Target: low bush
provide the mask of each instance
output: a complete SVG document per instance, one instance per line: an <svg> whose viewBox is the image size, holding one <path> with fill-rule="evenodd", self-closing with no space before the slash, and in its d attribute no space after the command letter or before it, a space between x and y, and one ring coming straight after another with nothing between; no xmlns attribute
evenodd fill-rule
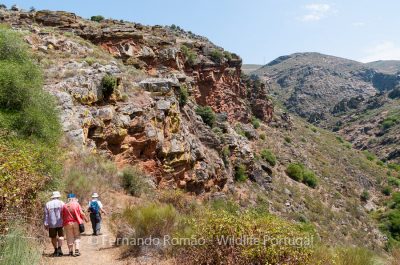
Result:
<svg viewBox="0 0 400 265"><path fill-rule="evenodd" d="M261 126L261 123L259 119L255 117L252 117L251 120L251 122L254 128L257 129Z"/></svg>
<svg viewBox="0 0 400 265"><path fill-rule="evenodd" d="M259 136L261 140L265 140L266 138L266 134L265 133L261 133Z"/></svg>
<svg viewBox="0 0 400 265"><path fill-rule="evenodd" d="M316 188L316 187L318 183L317 177L316 177L315 173L309 170L305 170L303 174L303 183L312 188Z"/></svg>
<svg viewBox="0 0 400 265"><path fill-rule="evenodd" d="M390 186L386 186L382 189L382 193L386 196L390 196L390 195L392 191L392 190Z"/></svg>
<svg viewBox="0 0 400 265"><path fill-rule="evenodd" d="M291 178L299 182L301 182L312 188L316 188L318 184L318 180L314 172L306 168L303 164L299 163L292 163L290 164L289 164L286 170L287 175Z"/></svg>
<svg viewBox="0 0 400 265"><path fill-rule="evenodd" d="M208 126L213 127L216 119L216 116L214 112L211 108L210 106L198 106L195 111L197 115L198 115L202 118L203 122L207 124Z"/></svg>
<svg viewBox="0 0 400 265"><path fill-rule="evenodd" d="M91 19L91 21L100 22L104 20L105 18L104 17L100 15L95 15L97 16L92 16Z"/></svg>
<svg viewBox="0 0 400 265"><path fill-rule="evenodd" d="M337 265L372 265L376 264L375 261L375 257L373 253L369 250L365 248L356 247L350 246L334 248L330 248L323 246L318 246L315 250L312 256L310 264Z"/></svg>
<svg viewBox="0 0 400 265"><path fill-rule="evenodd" d="M118 173L117 169L114 163L98 155L85 152L76 151L74 158L65 162L64 177L65 193L75 193L81 202L89 200L92 192L96 192L100 194L104 193L111 189L120 189Z"/></svg>
<svg viewBox="0 0 400 265"><path fill-rule="evenodd" d="M178 190L167 190L161 191L158 195L158 200L162 203L169 204L173 206L181 213L191 213L195 211L197 206L197 203L193 200L189 198L189 195L185 195L185 194L182 190L176 189Z"/></svg>
<svg viewBox="0 0 400 265"><path fill-rule="evenodd" d="M8 231L5 237L0 237L0 263L7 265L35 265L40 263L41 259L41 250L38 246L37 242L31 239L29 239L22 229L17 227L14 227Z"/></svg>
<svg viewBox="0 0 400 265"><path fill-rule="evenodd" d="M363 202L367 202L370 198L370 193L367 191L365 190L361 193L360 198Z"/></svg>
<svg viewBox="0 0 400 265"><path fill-rule="evenodd" d="M276 157L272 152L271 150L267 149L262 149L260 153L261 158L266 161L272 166L275 166L276 164Z"/></svg>
<svg viewBox="0 0 400 265"><path fill-rule="evenodd" d="M389 117L383 120L381 124L381 127L386 130L392 127L398 123L399 121L399 117L395 116L390 116L392 117Z"/></svg>
<svg viewBox="0 0 400 265"><path fill-rule="evenodd" d="M302 226L293 224L263 212L250 210L239 212L226 211L221 209L215 210L205 209L200 216L192 217L187 218L184 228L178 232L176 236L182 238L192 238L197 239L202 238L204 243L200 245L192 244L183 244L176 246L175 255L179 264L272 264L290 264L295 265L308 264L312 253L312 246L298 246L290 244L273 243L289 238L311 238L312 235L304 231ZM240 240L245 235L251 236L252 241L241 244L236 241L233 242L228 240ZM268 238L267 243L264 239Z"/></svg>
<svg viewBox="0 0 400 265"><path fill-rule="evenodd" d="M151 189L149 182L145 180L145 175L142 171L135 167L126 167L122 172L121 176L122 186L130 195L138 197L145 193L148 193Z"/></svg>
<svg viewBox="0 0 400 265"><path fill-rule="evenodd" d="M236 181L241 182L246 181L248 179L247 170L246 166L243 164L239 164L235 169L235 179Z"/></svg>
<svg viewBox="0 0 400 265"><path fill-rule="evenodd" d="M194 65L197 59L197 54L195 52L185 45L182 45L181 48L182 53L184 54L186 63L192 66Z"/></svg>
<svg viewBox="0 0 400 265"><path fill-rule="evenodd" d="M187 101L188 101L189 95L188 90L186 85L181 85L179 88L179 102L180 106L182 106L186 105Z"/></svg>
<svg viewBox="0 0 400 265"><path fill-rule="evenodd" d="M123 212L123 216L128 223L131 224L131 227L135 228L135 236L139 238L145 238L149 236L160 237L171 233L176 225L178 219L178 215L174 207L168 204L164 204L150 203L151 204L128 208Z"/></svg>
<svg viewBox="0 0 400 265"><path fill-rule="evenodd" d="M292 163L290 164L289 164L286 170L287 175L291 178L299 182L302 182L303 180L304 169L304 165L299 163Z"/></svg>
<svg viewBox="0 0 400 265"><path fill-rule="evenodd" d="M397 179L399 178L389 176L388 179L388 184L395 187L400 187L400 179Z"/></svg>
<svg viewBox="0 0 400 265"><path fill-rule="evenodd" d="M370 161L372 161L376 159L376 156L372 153L366 150L364 152L365 157Z"/></svg>
<svg viewBox="0 0 400 265"><path fill-rule="evenodd" d="M224 57L224 55L222 51L217 49L213 49L210 53L211 60L215 62L216 63L221 63Z"/></svg>
<svg viewBox="0 0 400 265"><path fill-rule="evenodd" d="M111 75L107 74L102 78L101 83L102 91L104 99L107 100L109 99L117 87L117 78Z"/></svg>

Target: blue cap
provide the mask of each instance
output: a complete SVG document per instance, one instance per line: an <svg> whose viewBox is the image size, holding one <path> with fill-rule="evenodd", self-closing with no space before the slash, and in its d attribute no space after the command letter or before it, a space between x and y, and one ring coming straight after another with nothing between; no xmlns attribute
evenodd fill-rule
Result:
<svg viewBox="0 0 400 265"><path fill-rule="evenodd" d="M69 193L67 196L68 199L72 198L76 198L76 195L72 193Z"/></svg>

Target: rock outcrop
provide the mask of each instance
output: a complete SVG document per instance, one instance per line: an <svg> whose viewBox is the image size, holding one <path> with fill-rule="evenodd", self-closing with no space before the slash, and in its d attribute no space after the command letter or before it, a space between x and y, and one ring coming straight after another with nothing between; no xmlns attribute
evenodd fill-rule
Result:
<svg viewBox="0 0 400 265"><path fill-rule="evenodd" d="M226 184L232 183L235 167L244 163L250 171L254 171L254 181L266 187L269 173L254 161L249 141L236 133L232 126L236 122L248 122L253 115L267 121L271 119L273 112L272 104L268 99L266 86L254 86L241 78L241 59L236 55L223 50L202 37L180 30L158 26L149 26L113 20L105 20L99 23L85 20L72 13L46 10L35 12L9 11L0 13L1 19L14 27L30 30L25 39L40 56L41 63L45 65L46 82L45 89L54 94L59 103L63 129L71 143L84 146L112 158L121 166L128 164L138 164L152 176L159 187L174 186L198 193L228 189ZM214 130L205 124L195 111L198 105L209 105L220 117ZM103 80L107 75L116 81L109 92L104 91ZM189 98L182 102L182 90L186 90ZM52 32L45 31L45 27L52 27Z"/></svg>

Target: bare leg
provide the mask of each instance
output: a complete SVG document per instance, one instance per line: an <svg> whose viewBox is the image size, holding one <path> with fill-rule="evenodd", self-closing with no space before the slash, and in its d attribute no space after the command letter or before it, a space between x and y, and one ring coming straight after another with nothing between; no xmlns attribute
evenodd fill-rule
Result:
<svg viewBox="0 0 400 265"><path fill-rule="evenodd" d="M58 247L61 248L64 240L64 237L59 237L58 240Z"/></svg>

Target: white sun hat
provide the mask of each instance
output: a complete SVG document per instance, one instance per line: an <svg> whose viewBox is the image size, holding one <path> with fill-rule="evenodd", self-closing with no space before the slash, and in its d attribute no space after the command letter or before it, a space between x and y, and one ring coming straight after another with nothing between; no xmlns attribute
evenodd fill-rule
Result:
<svg viewBox="0 0 400 265"><path fill-rule="evenodd" d="M56 191L52 192L52 194L51 198L53 199L54 198L60 198L61 196L60 192L59 191Z"/></svg>
<svg viewBox="0 0 400 265"><path fill-rule="evenodd" d="M95 191L92 195L92 198L98 198L99 196Z"/></svg>

